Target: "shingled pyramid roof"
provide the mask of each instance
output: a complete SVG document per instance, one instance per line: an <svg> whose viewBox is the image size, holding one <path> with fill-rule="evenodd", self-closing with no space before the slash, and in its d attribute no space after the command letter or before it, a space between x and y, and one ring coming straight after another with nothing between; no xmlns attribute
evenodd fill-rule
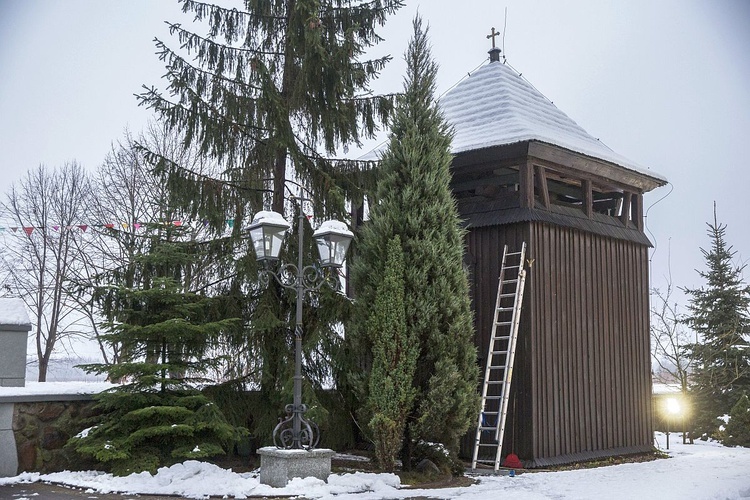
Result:
<svg viewBox="0 0 750 500"><path fill-rule="evenodd" d="M491 62L476 71L439 99L446 120L454 127L455 134L452 145L452 152L456 154L464 152L528 141L537 141L554 145L570 151L608 162L644 175L666 182L665 178L632 162L614 152L600 141L590 135L537 90L508 65L500 62Z"/></svg>

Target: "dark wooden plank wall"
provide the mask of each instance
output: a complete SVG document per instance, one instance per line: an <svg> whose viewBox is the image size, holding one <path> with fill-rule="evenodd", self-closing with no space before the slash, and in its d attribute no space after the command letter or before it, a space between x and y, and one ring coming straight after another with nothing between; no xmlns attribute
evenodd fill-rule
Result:
<svg viewBox="0 0 750 500"><path fill-rule="evenodd" d="M467 237L467 250L474 264L471 273L472 292L475 315L476 343L483 377L493 319L503 245L508 244L510 251L518 251L522 242L529 241L530 226L524 223L471 229ZM532 401L530 372L532 359L529 353L531 342L531 336L520 331L518 342L507 424L503 449L507 452L511 451L521 456L531 456L533 439L532 426ZM528 306L528 294L525 294L524 307L522 311L521 326L530 324L531 314ZM468 457L473 444L474 436L472 432L467 444Z"/></svg>
<svg viewBox="0 0 750 500"><path fill-rule="evenodd" d="M483 364L491 328L502 245L506 243L515 251L525 239L528 246L528 259L535 259L528 275L511 398L511 405L504 449L515 452L523 459L546 458L592 451L651 445L652 441L649 340L647 248L641 245L541 223L529 223L471 229L467 240L469 253L474 257L474 291L478 352Z"/></svg>

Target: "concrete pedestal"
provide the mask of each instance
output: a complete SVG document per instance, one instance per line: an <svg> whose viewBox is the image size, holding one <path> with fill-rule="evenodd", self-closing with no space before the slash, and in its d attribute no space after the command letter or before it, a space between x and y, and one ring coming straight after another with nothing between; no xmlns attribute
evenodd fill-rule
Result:
<svg viewBox="0 0 750 500"><path fill-rule="evenodd" d="M264 447L256 451L261 456L260 477L260 482L274 487L285 487L291 479L297 477L302 478L313 477L327 481L331 471L331 459L335 452L329 449L297 450L287 450L274 447Z"/></svg>

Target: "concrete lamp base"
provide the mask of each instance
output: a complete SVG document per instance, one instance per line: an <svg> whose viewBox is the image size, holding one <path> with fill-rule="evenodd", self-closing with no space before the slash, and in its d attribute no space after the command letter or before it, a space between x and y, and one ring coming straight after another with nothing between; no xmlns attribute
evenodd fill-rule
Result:
<svg viewBox="0 0 750 500"><path fill-rule="evenodd" d="M266 447L256 450L261 457L260 476L260 483L275 487L285 487L291 479L297 477L301 478L314 477L326 482L331 472L331 459L335 452L329 449L293 450L279 449L275 447Z"/></svg>

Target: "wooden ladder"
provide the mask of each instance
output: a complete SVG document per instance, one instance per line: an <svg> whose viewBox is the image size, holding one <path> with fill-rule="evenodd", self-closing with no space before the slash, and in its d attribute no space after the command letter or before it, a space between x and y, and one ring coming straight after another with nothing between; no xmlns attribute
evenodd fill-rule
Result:
<svg viewBox="0 0 750 500"><path fill-rule="evenodd" d="M476 469L478 464L493 464L495 472L499 469L502 457L502 447L510 394L510 390L526 273L524 268L526 245L523 241L520 252L508 253L508 245L504 245L493 324L488 350L481 400L482 407L478 419L471 468Z"/></svg>

